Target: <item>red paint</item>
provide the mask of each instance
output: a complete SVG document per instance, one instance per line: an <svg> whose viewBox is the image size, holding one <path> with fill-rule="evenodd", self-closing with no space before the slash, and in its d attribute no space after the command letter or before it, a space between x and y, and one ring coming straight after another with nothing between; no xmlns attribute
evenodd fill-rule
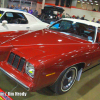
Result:
<svg viewBox="0 0 100 100"><path fill-rule="evenodd" d="M76 8L76 6L71 6L71 8Z"/></svg>
<svg viewBox="0 0 100 100"><path fill-rule="evenodd" d="M43 29L45 30L42 30L26 34L24 33L26 32L18 32L17 35L17 37L15 33L10 34L12 35L7 34L8 37L6 39L6 35L4 35L0 36L1 43L4 42L6 43L1 44L3 50L0 50L6 53L4 59L0 59L0 67L2 68L21 82L30 87L31 91L34 91L46 86L50 85L55 82L61 73L62 71L71 66L80 63L85 63L85 67L89 67L86 65L90 64L90 67L95 65L99 63L100 57L99 58L100 52L100 47L98 43L92 43L88 41L68 35L47 29ZM7 63L7 62L10 52L12 52L22 57L27 61L34 65L35 69L35 73L34 78L29 77L25 72L24 69L25 71L24 67L23 70L21 72L16 69ZM55 74L47 77L46 75L49 74L54 73L55 71ZM0 53L0 57L1 55L3 58L4 53ZM6 50L4 46L8 46L8 48Z"/></svg>

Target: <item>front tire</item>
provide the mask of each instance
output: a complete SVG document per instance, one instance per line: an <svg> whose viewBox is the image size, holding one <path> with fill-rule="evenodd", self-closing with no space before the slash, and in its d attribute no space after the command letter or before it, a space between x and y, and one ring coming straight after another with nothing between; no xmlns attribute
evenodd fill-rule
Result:
<svg viewBox="0 0 100 100"><path fill-rule="evenodd" d="M58 79L57 80L51 87L52 90L57 94L62 94L66 92L71 89L71 88L75 82L77 75L77 70L76 66L71 66L73 67L68 68L62 72Z"/></svg>

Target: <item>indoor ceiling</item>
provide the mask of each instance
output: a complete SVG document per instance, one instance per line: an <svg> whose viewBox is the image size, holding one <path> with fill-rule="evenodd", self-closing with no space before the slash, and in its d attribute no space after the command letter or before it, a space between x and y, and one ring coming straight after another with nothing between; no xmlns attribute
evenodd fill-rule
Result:
<svg viewBox="0 0 100 100"><path fill-rule="evenodd" d="M8 0L11 1L34 1L32 2L36 1L35 2L39 0Z"/></svg>
<svg viewBox="0 0 100 100"><path fill-rule="evenodd" d="M99 5L100 4L100 0L77 0L77 2L87 3L88 4L95 5Z"/></svg>

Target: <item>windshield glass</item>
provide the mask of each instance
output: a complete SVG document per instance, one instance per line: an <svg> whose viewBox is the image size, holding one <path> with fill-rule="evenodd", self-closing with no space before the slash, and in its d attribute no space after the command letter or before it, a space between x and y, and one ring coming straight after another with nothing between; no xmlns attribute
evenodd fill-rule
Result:
<svg viewBox="0 0 100 100"><path fill-rule="evenodd" d="M77 37L84 39L91 42L94 42L94 39L96 27L82 23L75 22L66 20L61 20L63 21L60 21L56 23L49 27L49 29L62 32L65 34L71 35Z"/></svg>
<svg viewBox="0 0 100 100"><path fill-rule="evenodd" d="M0 19L2 15L3 15L4 11L0 11Z"/></svg>

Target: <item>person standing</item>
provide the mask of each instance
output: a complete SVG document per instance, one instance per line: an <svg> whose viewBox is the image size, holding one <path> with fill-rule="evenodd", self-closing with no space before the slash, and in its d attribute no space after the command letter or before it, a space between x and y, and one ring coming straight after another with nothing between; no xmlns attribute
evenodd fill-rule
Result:
<svg viewBox="0 0 100 100"><path fill-rule="evenodd" d="M29 8L29 9L28 13L33 14L33 12L32 8Z"/></svg>
<svg viewBox="0 0 100 100"><path fill-rule="evenodd" d="M76 15L76 19L79 19L81 17L77 16Z"/></svg>
<svg viewBox="0 0 100 100"><path fill-rule="evenodd" d="M28 9L26 7L22 10L26 10L24 11L28 12Z"/></svg>
<svg viewBox="0 0 100 100"><path fill-rule="evenodd" d="M92 22L95 22L95 18L93 18Z"/></svg>
<svg viewBox="0 0 100 100"><path fill-rule="evenodd" d="M18 7L14 8L17 9L21 9L21 7L19 3Z"/></svg>
<svg viewBox="0 0 100 100"><path fill-rule="evenodd" d="M85 15L82 16L84 17L81 17L82 20L85 20Z"/></svg>
<svg viewBox="0 0 100 100"><path fill-rule="evenodd" d="M33 14L36 18L38 15L38 11L35 9L33 13Z"/></svg>
<svg viewBox="0 0 100 100"><path fill-rule="evenodd" d="M99 18L97 22L96 20L96 23L100 23L100 19Z"/></svg>
<svg viewBox="0 0 100 100"><path fill-rule="evenodd" d="M11 5L10 9L14 9L14 5Z"/></svg>
<svg viewBox="0 0 100 100"><path fill-rule="evenodd" d="M10 8L9 4L8 6L7 4L7 8Z"/></svg>
<svg viewBox="0 0 100 100"><path fill-rule="evenodd" d="M71 17L74 19L77 17L74 15Z"/></svg>
<svg viewBox="0 0 100 100"><path fill-rule="evenodd" d="M62 18L65 18L65 14L63 12Z"/></svg>

